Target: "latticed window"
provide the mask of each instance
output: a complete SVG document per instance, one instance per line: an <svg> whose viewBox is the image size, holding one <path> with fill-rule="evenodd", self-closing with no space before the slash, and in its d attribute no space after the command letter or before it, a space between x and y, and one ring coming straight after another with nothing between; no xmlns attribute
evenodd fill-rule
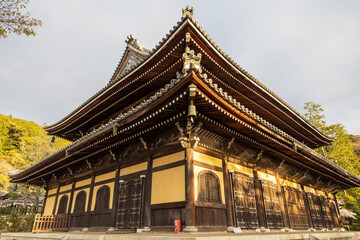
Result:
<svg viewBox="0 0 360 240"><path fill-rule="evenodd" d="M60 200L57 214L59 215L60 214L66 214L68 200L68 196L67 195L63 195L65 196L62 196Z"/></svg>
<svg viewBox="0 0 360 240"><path fill-rule="evenodd" d="M207 171L205 172L201 172L200 175L199 180L200 184L199 193L199 201L215 203L221 203L221 198L220 183L219 179L214 173Z"/></svg>
<svg viewBox="0 0 360 240"><path fill-rule="evenodd" d="M86 195L86 192L84 191L82 191L78 193L76 197L74 209L74 213L80 213L85 212Z"/></svg>
<svg viewBox="0 0 360 240"><path fill-rule="evenodd" d="M96 197L95 210L105 210L109 209L110 190L111 189L107 186L102 186L102 187L98 189Z"/></svg>

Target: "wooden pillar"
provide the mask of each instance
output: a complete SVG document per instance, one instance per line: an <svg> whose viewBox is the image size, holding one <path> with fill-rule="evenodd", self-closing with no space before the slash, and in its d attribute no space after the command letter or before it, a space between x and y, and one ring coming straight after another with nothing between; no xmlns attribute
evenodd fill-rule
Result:
<svg viewBox="0 0 360 240"><path fill-rule="evenodd" d="M55 215L56 214L56 210L58 199L60 187L60 185L58 185L56 195L53 209L52 214Z"/></svg>
<svg viewBox="0 0 360 240"><path fill-rule="evenodd" d="M306 194L304 186L301 183L301 188L303 192L304 196L305 208L307 216L309 228L315 228L313 222L311 215L310 207L309 204L309 200L307 194Z"/></svg>
<svg viewBox="0 0 360 240"><path fill-rule="evenodd" d="M70 228L71 220L71 210L74 196L75 182L75 180L72 184L72 187L70 196L70 200L67 214L68 214L69 217L68 228Z"/></svg>
<svg viewBox="0 0 360 240"><path fill-rule="evenodd" d="M225 193L226 209L227 229L228 231L232 231L234 226L233 215L234 207L234 203L232 200L232 193L233 191L230 184L230 181L228 169L228 163L227 165L228 159L228 155L225 153L224 152L222 159L223 173L224 185Z"/></svg>
<svg viewBox="0 0 360 240"><path fill-rule="evenodd" d="M46 187L46 192L43 205L41 213L42 216L44 213L45 208L47 200L48 194L49 189L47 188Z"/></svg>
<svg viewBox="0 0 360 240"><path fill-rule="evenodd" d="M335 203L338 219L339 221L338 222L339 226L338 224L338 228L343 228L343 223L342 218L340 214L340 210L338 204L336 196L337 193L333 193Z"/></svg>
<svg viewBox="0 0 360 240"><path fill-rule="evenodd" d="M232 210L233 208L232 212L233 224L234 227L238 227L237 222L236 212L235 205L234 189L233 185L234 179L233 180L234 175L233 177L234 171L232 170L227 171L229 172L229 184L231 192L231 199L230 197L232 204Z"/></svg>
<svg viewBox="0 0 360 240"><path fill-rule="evenodd" d="M277 186L277 190L279 198L279 200L280 210L283 217L284 228L291 228L288 214L286 206L285 195L282 188L280 181L279 175L277 172L275 176L276 178Z"/></svg>
<svg viewBox="0 0 360 240"><path fill-rule="evenodd" d="M93 199L94 188L95 180L95 174L93 173L91 178L91 182L89 196L88 204L87 208L86 219L86 225L85 225L87 228L90 227L91 223L91 217L90 215L91 211L91 207Z"/></svg>
<svg viewBox="0 0 360 240"><path fill-rule="evenodd" d="M152 171L153 159L152 157L148 157L147 162L147 170L145 182L144 197L143 214L142 223L143 231L150 231L151 223L151 198L152 178Z"/></svg>
<svg viewBox="0 0 360 240"><path fill-rule="evenodd" d="M117 213L118 207L119 189L119 184L120 166L119 161L117 164L114 186L113 203L111 215L112 222L111 223L111 227L115 228L116 227ZM109 229L110 232L113 229Z"/></svg>
<svg viewBox="0 0 360 240"><path fill-rule="evenodd" d="M186 190L186 200L185 221L185 228L182 230L185 232L196 232L197 228L195 226L195 208L194 204L195 200L194 179L193 154L193 149L189 147L187 147L185 151L185 157L186 161L185 166Z"/></svg>
<svg viewBox="0 0 360 240"><path fill-rule="evenodd" d="M334 228L337 228L338 224L339 226L337 215L336 217L336 212L333 211L335 210L333 210L331 201L330 201L331 199L328 192L324 193L326 194L328 204L330 212L331 217L334 225Z"/></svg>
<svg viewBox="0 0 360 240"><path fill-rule="evenodd" d="M258 213L259 227L266 227L265 215L265 211L263 201L262 192L261 188L260 183L256 169L253 169L254 183L255 191L255 195L256 205Z"/></svg>

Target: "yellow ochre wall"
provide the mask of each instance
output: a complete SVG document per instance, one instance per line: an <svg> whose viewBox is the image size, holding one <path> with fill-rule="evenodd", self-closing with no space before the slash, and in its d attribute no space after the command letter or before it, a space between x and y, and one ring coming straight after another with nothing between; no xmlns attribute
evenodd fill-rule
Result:
<svg viewBox="0 0 360 240"><path fill-rule="evenodd" d="M249 176L253 176L253 170L250 168L245 167L235 163L229 162L228 163L228 169L231 170L245 174Z"/></svg>
<svg viewBox="0 0 360 240"><path fill-rule="evenodd" d="M55 198L55 196L51 197L50 197L46 199L46 201L43 215L51 215L52 213L55 201L56 196Z"/></svg>
<svg viewBox="0 0 360 240"><path fill-rule="evenodd" d="M311 193L316 194L315 189L310 187L304 186L305 193L306 192L310 192Z"/></svg>
<svg viewBox="0 0 360 240"><path fill-rule="evenodd" d="M221 196L222 200L222 204L225 204L225 197L224 188L223 173L222 171L218 171L202 167L194 165L194 185L195 197L195 201L197 201L199 193L199 182L198 184L199 173L204 170L207 170L212 172L218 176L220 181ZM222 160L205 154L194 151L194 160L197 161L205 163L213 166L222 167Z"/></svg>
<svg viewBox="0 0 360 240"><path fill-rule="evenodd" d="M276 184L277 183L276 178L275 176L262 172L258 171L257 172L259 180L265 180L270 181Z"/></svg>
<svg viewBox="0 0 360 240"><path fill-rule="evenodd" d="M186 159L185 158L185 151L181 151L179 152L165 156L159 158L153 159L153 168L175 162Z"/></svg>
<svg viewBox="0 0 360 240"><path fill-rule="evenodd" d="M300 190L302 190L301 185L297 183L290 181L282 179L280 179L280 184L283 186L285 186L293 188Z"/></svg>
<svg viewBox="0 0 360 240"><path fill-rule="evenodd" d="M317 194L320 196L326 196L325 192L318 190L317 189Z"/></svg>
<svg viewBox="0 0 360 240"><path fill-rule="evenodd" d="M56 194L57 190L57 188L52 188L54 189L49 189L48 191L48 195L55 194Z"/></svg>
<svg viewBox="0 0 360 240"><path fill-rule="evenodd" d="M185 165L180 166L160 171L153 172L152 179L151 204L155 204L166 203L172 202L185 201Z"/></svg>
<svg viewBox="0 0 360 240"><path fill-rule="evenodd" d="M138 164L128 167L120 169L120 176L128 175L129 174L134 173L148 169L147 168L147 162L143 162L143 163Z"/></svg>
<svg viewBox="0 0 360 240"><path fill-rule="evenodd" d="M75 183L75 188L78 188L86 185L90 185L91 183L91 178L86 179L81 181L79 181Z"/></svg>
<svg viewBox="0 0 360 240"><path fill-rule="evenodd" d="M68 184L68 185L61 186L59 191L60 193L65 191L73 189L72 188L72 184Z"/></svg>
<svg viewBox="0 0 360 240"><path fill-rule="evenodd" d="M166 203L172 202L185 201L185 165L154 172L152 174L151 204L155 204ZM175 162L180 161L185 159L185 151L182 151L165 156L159 158L153 159L153 168L161 166Z"/></svg>
<svg viewBox="0 0 360 240"><path fill-rule="evenodd" d="M194 151L193 153L193 157L195 161L197 161L209 164L213 166L221 167L222 169L222 160L218 158L213 157L199 152Z"/></svg>
<svg viewBox="0 0 360 240"><path fill-rule="evenodd" d="M101 175L95 176L95 183L103 181L114 178L115 176L116 171L114 171L112 172L106 173Z"/></svg>

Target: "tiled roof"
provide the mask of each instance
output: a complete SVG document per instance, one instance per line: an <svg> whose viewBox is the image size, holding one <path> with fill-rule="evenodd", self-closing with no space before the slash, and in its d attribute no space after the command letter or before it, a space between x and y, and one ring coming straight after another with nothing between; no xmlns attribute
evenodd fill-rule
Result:
<svg viewBox="0 0 360 240"><path fill-rule="evenodd" d="M109 83L103 88L97 92L91 97L77 108L58 122L54 124L50 124L45 126L45 130L60 123L74 114L89 103L115 84L125 78L129 75L138 67L155 53L183 23L188 19L193 25L209 42L228 62L245 76L252 82L257 85L289 109L298 117L304 121L310 126L330 140L333 140L333 138L324 134L316 127L303 116L294 109L283 100L254 77L244 69L241 67L227 54L217 45L194 19L193 14L193 8L189 8L188 5L183 11L183 15L181 21L177 22L177 23L161 41L150 51L148 51L148 55L143 57L144 59L135 65L131 67L127 73L118 78L115 79L116 75L116 70ZM119 64L120 66L121 60Z"/></svg>
<svg viewBox="0 0 360 240"><path fill-rule="evenodd" d="M40 161L21 171L14 173L8 175L10 176L14 176L18 175L35 167L55 157L56 156L81 144L92 138L92 137L110 129L115 125L126 119L134 114L140 110L146 107L155 101L175 86L181 79L172 79L169 83L159 90L154 94L134 107L131 108L119 114L117 118L111 120L107 123L100 126L89 133L83 136L65 147L50 155Z"/></svg>
<svg viewBox="0 0 360 240"><path fill-rule="evenodd" d="M221 97L237 109L249 117L265 126L272 131L299 145L302 149L316 157L320 160L338 170L347 176L351 176L357 179L359 179L358 177L352 174L326 158L325 157L296 139L287 133L283 131L268 121L264 119L260 116L250 110L239 102L220 87L215 83L214 84L212 79L207 77L207 74L203 74L199 73L199 75L205 82L210 87Z"/></svg>

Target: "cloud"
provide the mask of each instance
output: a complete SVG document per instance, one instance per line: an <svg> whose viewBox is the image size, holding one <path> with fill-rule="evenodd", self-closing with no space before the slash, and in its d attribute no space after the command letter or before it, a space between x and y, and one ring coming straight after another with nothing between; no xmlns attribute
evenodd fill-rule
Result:
<svg viewBox="0 0 360 240"><path fill-rule="evenodd" d="M329 123L343 123L350 133L360 134L357 120L360 116L359 78L360 74L360 14L360 1L266 1L200 1L188 3L195 7L195 19L217 43L222 48L243 67L301 113L305 101L314 101L323 105ZM107 1L31 0L28 9L32 15L43 21L43 27L38 29L36 37L12 36L0 42L0 113L13 115L40 123L58 121L108 83L124 51L126 36L133 33L147 49L154 47L181 18L181 8L187 4L179 1L134 1L126 4L121 1L111 0Z"/></svg>

